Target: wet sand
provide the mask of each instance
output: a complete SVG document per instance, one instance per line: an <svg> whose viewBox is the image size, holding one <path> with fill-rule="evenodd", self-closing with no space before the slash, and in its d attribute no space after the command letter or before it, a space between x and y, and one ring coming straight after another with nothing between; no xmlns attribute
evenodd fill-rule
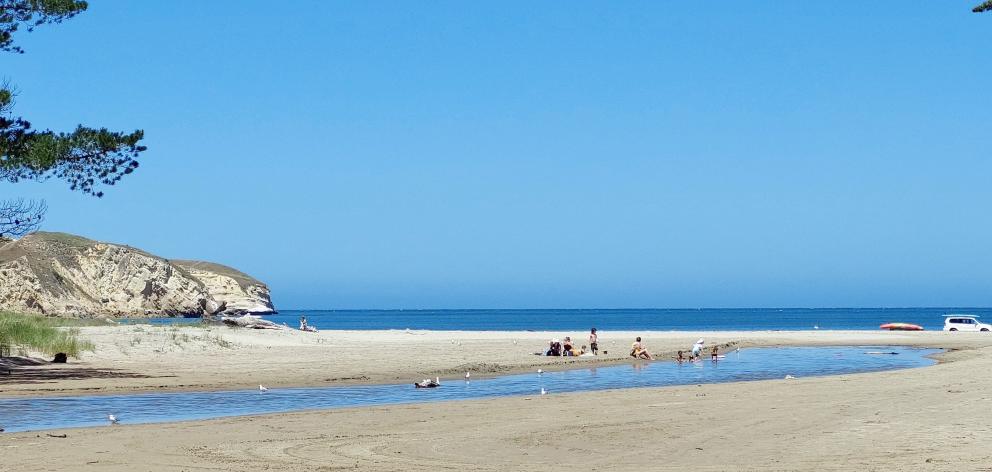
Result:
<svg viewBox="0 0 992 472"><path fill-rule="evenodd" d="M0 435L0 470L289 470L541 470L546 469L619 470L992 470L992 336L960 333L786 332L732 333L702 333L708 342L771 345L898 344L948 348L938 365L918 369L828 377L608 391L336 410L149 425L128 425ZM266 363L249 384L282 380L286 386L307 384L305 375L333 368L327 378L367 377L367 382L414 378L442 370L460 371L465 365L488 365L495 372L530 369L549 361L527 353L544 347L546 333L465 333L345 332L323 333L327 342L299 344L296 333L263 333L258 341L252 331L241 347L229 347L230 354L198 353L188 346L189 358L170 353L145 373L164 374L172 357L203 362L207 373L179 367L172 377L127 379L128 387L116 388L117 379L104 379L101 392L148 388L151 382L178 388L187 383L221 388L245 385L237 377L253 371L254 363ZM138 370L146 359L131 351L126 366L118 353L102 352L85 359L90 368ZM700 333L643 333L647 345L663 352L690 344ZM92 378L29 386L3 384L8 392L37 394L64 389L78 393ZM627 349L632 333L602 333L606 350ZM405 356L366 355L369 344L401 349ZM97 336L109 336L122 327L98 328ZM324 362L296 356L329 356Z"/></svg>
<svg viewBox="0 0 992 472"><path fill-rule="evenodd" d="M679 349L687 350L698 337L706 338L707 346L720 345L723 350L738 346L893 344L952 347L964 338L940 332L823 331L791 332L600 332L600 356L593 358L551 358L533 354L546 350L549 339L570 336L580 344L586 344L587 333L572 332L362 331L327 331L313 334L296 331L245 330L224 327L200 328L138 325L82 328L82 336L96 343L97 350L65 365L47 364L18 366L0 365L0 372L10 368L10 375L0 375L0 396L118 393L173 390L207 390L257 388L258 384L274 387L410 382L426 378L461 378L467 370L478 376L612 364L627 362L630 346L636 336L642 336L647 347L659 358L669 358Z"/></svg>

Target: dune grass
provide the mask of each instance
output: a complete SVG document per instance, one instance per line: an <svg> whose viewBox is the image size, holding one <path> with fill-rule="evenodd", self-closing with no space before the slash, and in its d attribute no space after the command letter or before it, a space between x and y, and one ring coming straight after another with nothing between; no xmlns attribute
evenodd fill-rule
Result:
<svg viewBox="0 0 992 472"><path fill-rule="evenodd" d="M22 355L27 355L31 352L36 352L51 356L61 352L70 357L78 358L83 351L93 351L95 347L91 342L78 339L79 329L74 327L67 327L66 320L30 315L0 312L0 355L9 355L15 353Z"/></svg>

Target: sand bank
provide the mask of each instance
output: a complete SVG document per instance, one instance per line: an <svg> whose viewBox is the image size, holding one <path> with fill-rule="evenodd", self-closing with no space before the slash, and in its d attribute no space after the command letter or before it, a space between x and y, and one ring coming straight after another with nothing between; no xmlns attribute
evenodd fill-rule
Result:
<svg viewBox="0 0 992 472"><path fill-rule="evenodd" d="M549 339L570 336L582 345L588 334L577 332L354 331L327 331L313 334L296 331L243 330L224 327L201 328L137 325L82 328L80 335L96 343L96 351L64 365L3 365L11 374L0 376L0 396L117 393L144 391L257 388L258 384L275 387L381 383L404 383L428 377L457 378L470 370L474 376L579 367L589 365L628 362L629 347L635 336L642 336L645 343L658 357L668 358L678 349L688 349L697 338L704 337L708 345L735 346L894 344L954 348L980 345L987 340L992 344L992 336L936 332L909 333L905 332L812 331L806 332L600 332L600 349L605 352L595 358L550 358L533 354L545 350Z"/></svg>
<svg viewBox="0 0 992 472"><path fill-rule="evenodd" d="M988 470L992 460L992 375L992 336L946 333L815 333L704 333L711 341L756 344L906 344L953 348L939 365L909 370L828 377L597 392L311 412L152 425L140 425L52 431L67 438L52 438L41 432L0 435L0 470L285 470L290 471L347 469L384 471L469 470L886 470ZM313 355L334 353L342 376L367 375L371 381L401 375L407 369L426 369L407 357L449 368L483 362L510 368L545 360L517 352L523 340L540 345L546 335L526 333L328 333L339 347L303 349L291 335L263 334L269 342L237 351L253 357L283 348ZM696 333L650 333L645 341L661 350L695 340ZM358 355L368 344L406 349L407 356ZM210 370L228 375L220 366L238 356L224 355L211 364ZM102 367L108 356L86 360ZM233 363L232 367L242 372L249 364ZM293 383L300 378L288 373L282 378ZM618 345L630 335L617 333ZM489 356L474 354L475 350L490 350ZM271 357L291 360L287 352ZM175 379L191 376L183 369Z"/></svg>

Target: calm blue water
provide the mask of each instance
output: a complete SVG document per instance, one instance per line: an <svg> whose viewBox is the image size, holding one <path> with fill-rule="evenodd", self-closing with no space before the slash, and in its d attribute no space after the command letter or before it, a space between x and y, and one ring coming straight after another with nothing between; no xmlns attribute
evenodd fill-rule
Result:
<svg viewBox="0 0 992 472"><path fill-rule="evenodd" d="M876 330L882 324L890 322L906 322L920 325L929 331L942 329L944 313L968 313L992 318L992 308L829 308L698 309L604 309L466 310L287 310L265 318L296 327L301 314L305 314L310 324L326 330L424 329L431 330L486 330L585 331L592 327L607 330L809 330L815 326L832 330ZM153 322L171 323L192 321L179 319L160 319Z"/></svg>
<svg viewBox="0 0 992 472"><path fill-rule="evenodd" d="M726 358L716 363L707 360L679 365L672 362L657 362L531 374L510 375L486 379L442 381L442 386L434 389L415 389L412 384L335 387L273 389L263 394L256 390L242 391L202 392L6 399L0 400L0 423L10 431L18 431L104 425L108 414L115 414L122 423L149 423L305 410L496 397L516 395L537 395L543 387L552 395L569 392L771 379L780 379L787 375L803 377L886 370L932 365L934 361L925 357L939 350L896 347L817 347L813 348L755 348L729 353ZM868 355L868 351L896 352L896 355Z"/></svg>

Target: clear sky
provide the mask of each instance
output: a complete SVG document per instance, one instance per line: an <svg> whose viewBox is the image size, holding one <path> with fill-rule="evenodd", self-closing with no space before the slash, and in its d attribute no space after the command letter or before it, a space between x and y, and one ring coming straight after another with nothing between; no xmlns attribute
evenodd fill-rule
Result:
<svg viewBox="0 0 992 472"><path fill-rule="evenodd" d="M63 182L3 184L1 196L46 198L50 209L44 229L134 245L165 257L202 259L232 265L269 283L278 308L671 307L992 305L992 160L989 127L992 122L992 14L973 14L971 1L710 2L680 1L416 2L126 1L92 0L89 11L65 23L16 37L26 55L0 54L0 73L20 90L15 110L41 128L69 130L79 123L121 130L145 129L147 150L138 171L98 199L70 192Z"/></svg>

